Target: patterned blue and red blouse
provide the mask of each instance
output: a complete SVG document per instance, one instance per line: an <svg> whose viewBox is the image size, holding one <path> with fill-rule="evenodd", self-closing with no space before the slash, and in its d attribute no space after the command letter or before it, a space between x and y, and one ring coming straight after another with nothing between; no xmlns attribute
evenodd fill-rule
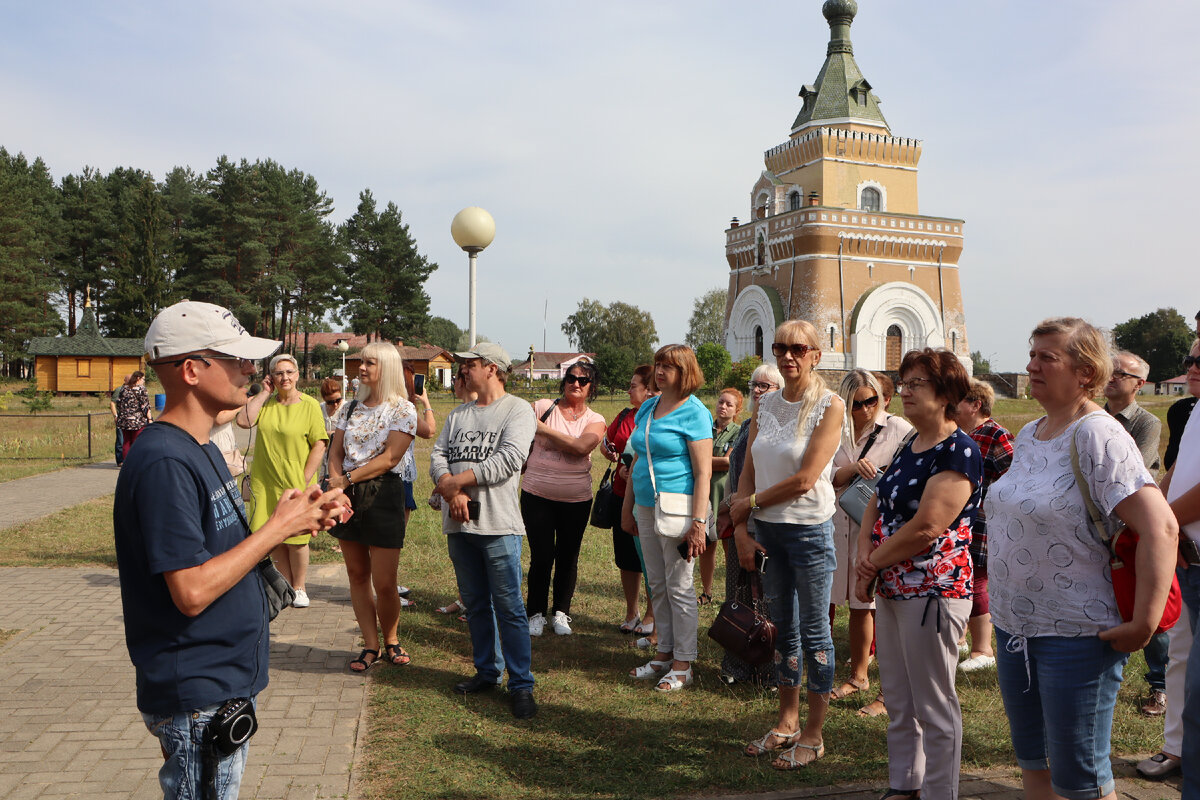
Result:
<svg viewBox="0 0 1200 800"><path fill-rule="evenodd" d="M971 528L979 508L983 465L978 446L968 434L957 428L950 436L923 452L914 453L910 441L894 458L877 486L879 517L872 532L872 544L877 547L915 516L927 483L932 476L947 470L961 473L971 482L971 495L953 524L924 551L880 571L879 595L891 599L906 599L933 595L953 599L971 599L973 568L968 550L971 540Z"/></svg>

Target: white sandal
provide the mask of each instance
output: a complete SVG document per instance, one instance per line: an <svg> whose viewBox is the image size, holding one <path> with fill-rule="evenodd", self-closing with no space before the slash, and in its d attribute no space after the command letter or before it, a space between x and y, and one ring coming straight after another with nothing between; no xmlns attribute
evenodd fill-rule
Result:
<svg viewBox="0 0 1200 800"><path fill-rule="evenodd" d="M693 682L692 668L690 666L686 671L672 670L663 675L659 682L655 687L655 691L664 693L677 691L689 685Z"/></svg>
<svg viewBox="0 0 1200 800"><path fill-rule="evenodd" d="M630 673L630 677L639 680L646 680L659 677L665 672L669 670L672 663L671 661L665 661L651 660L645 664L637 667Z"/></svg>

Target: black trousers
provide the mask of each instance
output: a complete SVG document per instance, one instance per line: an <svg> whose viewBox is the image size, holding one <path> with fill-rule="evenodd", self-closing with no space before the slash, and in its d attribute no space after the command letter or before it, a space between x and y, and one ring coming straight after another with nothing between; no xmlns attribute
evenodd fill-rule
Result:
<svg viewBox="0 0 1200 800"><path fill-rule="evenodd" d="M584 533L588 524L592 501L568 502L550 500L522 491L520 501L530 552L530 564L528 573L526 609L529 616L540 613L548 616L548 600L553 581L553 604L549 611L561 611L568 615L576 585L579 554Z"/></svg>

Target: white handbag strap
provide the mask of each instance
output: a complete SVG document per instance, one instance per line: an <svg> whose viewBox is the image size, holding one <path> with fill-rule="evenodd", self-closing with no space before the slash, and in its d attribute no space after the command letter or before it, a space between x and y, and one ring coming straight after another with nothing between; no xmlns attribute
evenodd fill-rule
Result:
<svg viewBox="0 0 1200 800"><path fill-rule="evenodd" d="M655 481L652 457L650 452L651 448L650 443L650 429L652 420L657 407L658 400L655 398L655 405L649 411L645 428L645 441L649 472L652 488L655 498L657 498L658 494Z"/></svg>

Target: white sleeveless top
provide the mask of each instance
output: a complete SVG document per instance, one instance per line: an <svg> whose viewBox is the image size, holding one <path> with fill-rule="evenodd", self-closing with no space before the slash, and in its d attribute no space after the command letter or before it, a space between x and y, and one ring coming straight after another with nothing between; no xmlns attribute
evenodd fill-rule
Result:
<svg viewBox="0 0 1200 800"><path fill-rule="evenodd" d="M816 404L806 420L802 422L803 428L798 430L801 402L792 403L784 399L782 391L765 394L758 400L757 433L751 449L754 463L756 494L798 473L813 432L829 407L834 395L828 390ZM835 508L835 495L831 481L832 453L812 489L791 501L762 508L754 512L754 518L761 521L806 524L822 523L831 518Z"/></svg>

